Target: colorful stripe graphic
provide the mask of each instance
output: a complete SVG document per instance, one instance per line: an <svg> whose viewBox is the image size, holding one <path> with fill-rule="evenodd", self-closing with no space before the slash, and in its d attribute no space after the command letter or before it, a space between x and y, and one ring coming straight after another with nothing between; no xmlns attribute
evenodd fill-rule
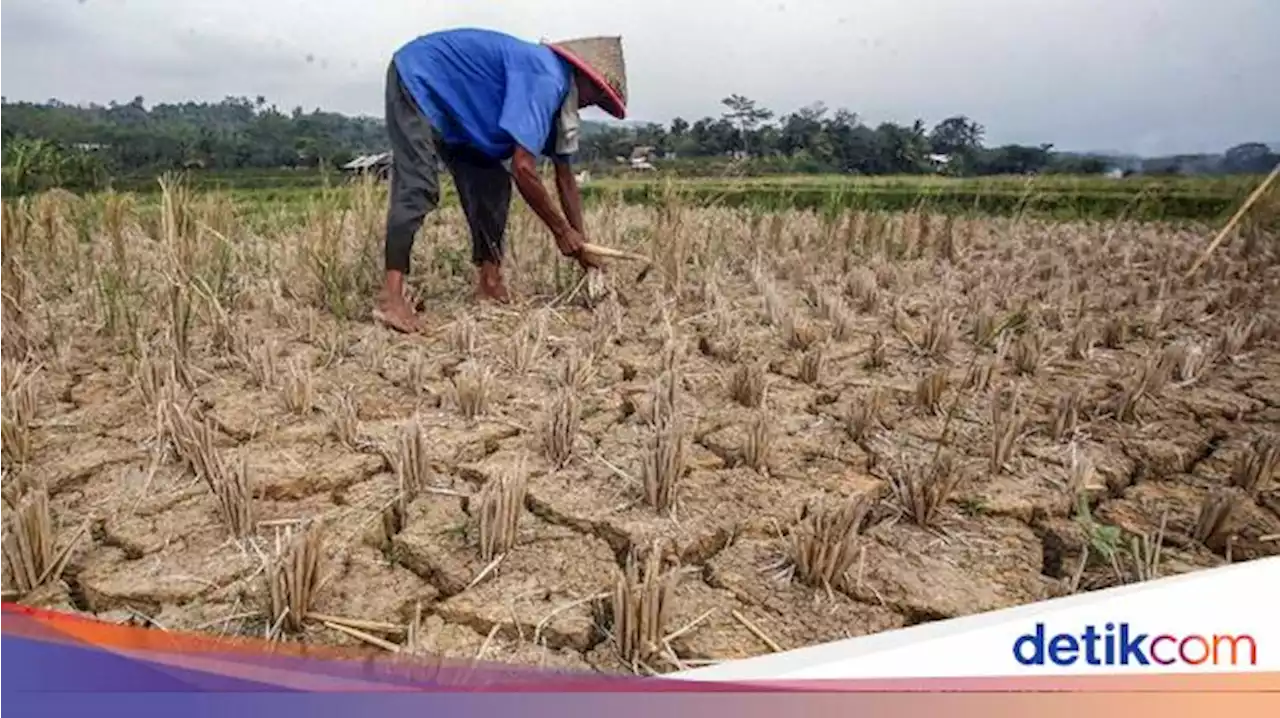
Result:
<svg viewBox="0 0 1280 718"><path fill-rule="evenodd" d="M131 717L274 714L314 716L372 714L406 710L486 715L631 717L653 714L771 716L781 713L826 716L928 715L936 713L987 718L1020 715L1079 717L1080 710L1092 711L1090 718L1139 715L1158 710L1164 715L1203 715L1224 709L1259 714L1280 704L1280 673L1113 676L719 682L608 676L419 657L244 639L229 639L109 624L78 616L4 604L3 611L4 702L17 716L128 712Z"/></svg>

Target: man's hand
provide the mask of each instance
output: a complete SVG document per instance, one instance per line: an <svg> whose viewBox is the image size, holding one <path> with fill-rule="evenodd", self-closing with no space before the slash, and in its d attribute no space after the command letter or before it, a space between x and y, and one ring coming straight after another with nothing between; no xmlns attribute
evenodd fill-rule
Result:
<svg viewBox="0 0 1280 718"><path fill-rule="evenodd" d="M575 258L584 269L601 269L595 257L588 252L584 251L585 237L581 232L571 227L556 237L556 243L563 256Z"/></svg>

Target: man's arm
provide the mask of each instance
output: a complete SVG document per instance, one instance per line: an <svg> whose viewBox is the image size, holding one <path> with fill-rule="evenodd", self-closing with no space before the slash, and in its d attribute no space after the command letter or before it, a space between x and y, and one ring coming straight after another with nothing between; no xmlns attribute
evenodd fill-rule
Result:
<svg viewBox="0 0 1280 718"><path fill-rule="evenodd" d="M512 174L518 190L525 200L553 234L559 249L564 256L575 257L585 266L595 266L581 250L585 240L581 231L581 212L579 207L576 218L568 220L557 211L537 171L536 159L532 153L517 145L512 158Z"/></svg>
<svg viewBox="0 0 1280 718"><path fill-rule="evenodd" d="M562 250L568 255L578 248L563 245L565 237L573 232L575 228L554 208L550 197L538 174L535 156L522 147L517 146L512 157L512 172L515 183L521 195L552 233Z"/></svg>
<svg viewBox="0 0 1280 718"><path fill-rule="evenodd" d="M578 185L570 164L566 161L557 158L554 162L557 190L564 214L571 226L579 232L585 235L581 197Z"/></svg>

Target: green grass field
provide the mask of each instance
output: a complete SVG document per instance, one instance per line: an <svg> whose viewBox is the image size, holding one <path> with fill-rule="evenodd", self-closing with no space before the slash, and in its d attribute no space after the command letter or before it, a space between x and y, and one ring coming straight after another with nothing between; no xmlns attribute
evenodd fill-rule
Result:
<svg viewBox="0 0 1280 718"><path fill-rule="evenodd" d="M747 207L764 210L803 209L823 211L863 210L894 211L921 209L940 213L1007 216L1017 214L1062 218L1122 218L1142 220L1216 220L1224 218L1244 199L1261 178L1250 176L1210 177L1133 177L1121 179L1062 175L951 178L936 176L896 176L856 177L836 175L807 175L740 178L675 178L651 175L631 177L607 177L590 180L582 189L587 203L619 201L631 204L658 204L674 197L693 205ZM340 174L285 170L265 172L192 172L185 176L192 189L225 191L238 201L288 208L307 204L323 187L340 187L351 180ZM117 190L149 194L160 189L155 177L128 177L112 183ZM446 181L445 202L453 201L451 189Z"/></svg>

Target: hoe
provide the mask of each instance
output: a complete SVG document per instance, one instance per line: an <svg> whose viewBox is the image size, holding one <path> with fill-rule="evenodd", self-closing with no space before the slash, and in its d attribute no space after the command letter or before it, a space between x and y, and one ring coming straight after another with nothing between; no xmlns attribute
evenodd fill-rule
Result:
<svg viewBox="0 0 1280 718"><path fill-rule="evenodd" d="M652 269L653 260L646 256L589 243L583 245L584 251L598 257L620 259L641 262L645 264L635 279L637 285L646 278Z"/></svg>

